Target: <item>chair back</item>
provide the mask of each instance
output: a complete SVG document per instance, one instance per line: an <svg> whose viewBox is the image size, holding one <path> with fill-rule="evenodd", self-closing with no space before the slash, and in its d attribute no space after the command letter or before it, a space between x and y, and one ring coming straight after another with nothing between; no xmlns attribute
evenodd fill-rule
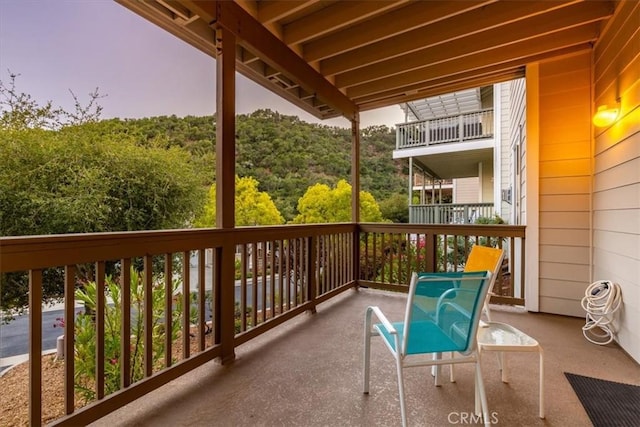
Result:
<svg viewBox="0 0 640 427"><path fill-rule="evenodd" d="M505 254L503 249L483 246L479 245L474 245L471 250L467 259L464 269L465 272L482 271L490 271L492 274L492 279L490 289L491 292L494 282L499 274Z"/></svg>
<svg viewBox="0 0 640 427"><path fill-rule="evenodd" d="M490 319L490 313L488 305L491 296L498 276L499 276L505 254L504 250L500 248L496 248L477 245L474 245L467 259L464 269L465 272L480 271L490 271L492 275L486 299L484 305L484 310L489 321Z"/></svg>
<svg viewBox="0 0 640 427"><path fill-rule="evenodd" d="M492 276L489 271L477 271L475 272L413 273L411 280L404 321L401 352L405 355L412 354L454 351L467 354L474 350L476 345L475 339L479 320Z"/></svg>

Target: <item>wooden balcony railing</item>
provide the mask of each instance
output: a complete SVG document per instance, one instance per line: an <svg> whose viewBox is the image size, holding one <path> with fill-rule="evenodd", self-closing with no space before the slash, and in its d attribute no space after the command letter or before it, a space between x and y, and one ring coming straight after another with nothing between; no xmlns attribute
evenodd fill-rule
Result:
<svg viewBox="0 0 640 427"><path fill-rule="evenodd" d="M492 218L494 215L494 203L448 204L436 204L414 205L409 205L409 222L413 224L469 224L481 217Z"/></svg>
<svg viewBox="0 0 640 427"><path fill-rule="evenodd" d="M524 291L525 227L506 225L437 225L397 224L386 226L378 224L360 224L361 247L360 252L360 275L359 284L379 289L406 291L412 271L438 272L463 270L465 262L472 246L476 244L503 248L506 252L505 260L493 291L492 302L515 305L524 305Z"/></svg>
<svg viewBox="0 0 640 427"><path fill-rule="evenodd" d="M445 143L458 142L493 137L494 130L493 117L493 109L488 109L475 112L407 123L397 125L396 130L396 149L400 149L422 147Z"/></svg>
<svg viewBox="0 0 640 427"><path fill-rule="evenodd" d="M229 362L234 356L234 348L305 311L315 311L316 305L358 284L383 289L405 291L410 270L441 271L462 268L470 246L475 243L508 247L509 260L500 279L500 302L523 303L524 227L500 226L430 226L379 224L329 224L273 227L243 228L232 230L182 230L0 238L0 268L4 287L11 280L29 280L29 423L34 426L48 421L56 425L87 424L157 388L214 358ZM64 409L52 414L42 390L42 287L55 285L55 281L64 288L65 303L64 307ZM80 290L95 289L89 313L75 312L74 300ZM88 349L93 357L82 359L82 351Z"/></svg>

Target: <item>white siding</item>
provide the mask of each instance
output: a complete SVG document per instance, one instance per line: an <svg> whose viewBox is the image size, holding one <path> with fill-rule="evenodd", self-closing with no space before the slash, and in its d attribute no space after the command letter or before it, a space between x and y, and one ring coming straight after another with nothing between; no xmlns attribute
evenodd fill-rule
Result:
<svg viewBox="0 0 640 427"><path fill-rule="evenodd" d="M500 112L500 127L501 136L500 140L501 144L500 155L500 188L506 190L510 188L513 196L514 186L514 176L512 162L512 145L510 124L511 92L512 81L495 85L495 88L499 93L501 109ZM502 201L500 196L500 215L506 222L513 223L512 217L513 197L511 202Z"/></svg>
<svg viewBox="0 0 640 427"><path fill-rule="evenodd" d="M640 3L633 1L621 2L612 21L595 47L593 60L595 95L594 109L601 104L614 105L616 97L620 97L621 112L617 122L609 128L595 129L593 213L593 280L607 279L619 283L622 290L623 306L616 326L618 330L617 341L635 360L640 362L640 270L640 29Z"/></svg>

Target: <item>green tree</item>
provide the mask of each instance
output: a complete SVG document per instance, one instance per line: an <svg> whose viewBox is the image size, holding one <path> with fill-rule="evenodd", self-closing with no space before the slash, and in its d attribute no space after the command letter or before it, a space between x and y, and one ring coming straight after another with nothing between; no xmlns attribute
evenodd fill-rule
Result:
<svg viewBox="0 0 640 427"><path fill-rule="evenodd" d="M277 225L284 223L284 219L269 195L258 190L259 183L255 178L249 177L235 177L235 220L236 226ZM197 227L214 227L216 219L216 187L215 184L210 187L207 199L202 214L193 224Z"/></svg>
<svg viewBox="0 0 640 427"><path fill-rule="evenodd" d="M100 95L97 87L94 92L89 93L89 101L86 105L82 104L77 96L73 91L69 90L74 102L74 111L67 111L60 107L54 107L52 101L48 101L42 106L28 94L19 91L16 87L16 79L20 75L9 71L9 84L0 81L0 129L22 130L27 129L58 129L64 126L81 124L98 121L102 111L102 106L98 104L97 100L107 95Z"/></svg>
<svg viewBox="0 0 640 427"><path fill-rule="evenodd" d="M333 189L324 184L317 184L309 187L298 203L298 208L299 214L294 218L293 223L320 223L351 222L351 193L352 189L351 185L344 180L340 180ZM362 222L384 222L380 209L373 196L369 193L365 191L360 191L360 218Z"/></svg>
<svg viewBox="0 0 640 427"><path fill-rule="evenodd" d="M98 135L85 131L84 126L75 126L56 131L38 129L0 130L0 236L77 233L182 228L188 226L199 212L204 194L197 172L189 160L189 155L179 148L163 149L139 147L134 140L106 134ZM6 315L5 319L11 319L11 313L20 312L28 303L28 281L22 272L0 275L0 307ZM44 278L44 301L49 302L62 296L62 275L55 269L48 269Z"/></svg>
<svg viewBox="0 0 640 427"><path fill-rule="evenodd" d="M393 194L388 198L381 201L379 205L382 214L384 218L394 223L409 223L409 208L406 194Z"/></svg>

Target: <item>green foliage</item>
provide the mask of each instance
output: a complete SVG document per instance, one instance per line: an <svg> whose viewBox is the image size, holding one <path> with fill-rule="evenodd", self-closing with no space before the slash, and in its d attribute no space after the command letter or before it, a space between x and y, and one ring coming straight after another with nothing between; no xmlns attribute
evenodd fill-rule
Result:
<svg viewBox="0 0 640 427"><path fill-rule="evenodd" d="M505 224L505 221L498 215L496 214L492 217L479 217L473 222L476 224Z"/></svg>
<svg viewBox="0 0 640 427"><path fill-rule="evenodd" d="M94 319L98 296L96 282L88 282L80 289L76 290L76 298L85 304L86 313L77 313L75 323L75 375L74 380L75 388L86 402L95 400L96 362L96 327ZM105 286L110 303L105 305L104 321L105 325L104 350L105 370L105 395L120 390L122 385L120 375L121 357L122 300L120 285L110 277L106 277ZM131 268L131 330L129 340L131 350L130 367L130 384L144 378L144 345L143 341L144 325L144 276ZM154 368L164 361L164 335L170 333L173 342L177 339L180 326L180 320L183 310L178 303L172 310L172 324L169 332L165 331L164 318L165 287L163 278L159 277L153 279L152 302L152 357ZM180 281L174 280L172 292L176 291L180 285Z"/></svg>
<svg viewBox="0 0 640 427"><path fill-rule="evenodd" d="M204 191L200 185L198 176L186 153L180 148L161 149L140 147L129 139L112 138L108 135L98 136L85 132L81 126L65 128L59 131L47 131L39 129L11 130L0 130L0 236L54 234L180 228L187 226L201 207ZM27 304L28 281L25 274L7 274L0 276L0 307L8 319ZM44 302L56 299L63 293L62 273L51 273L44 276Z"/></svg>
<svg viewBox="0 0 640 427"><path fill-rule="evenodd" d="M235 177L235 220L236 226L277 225L284 223L284 219L267 193L258 190L258 181L251 177ZM204 207L203 214L193 223L197 227L214 227L216 219L216 186L212 185L209 190L207 200Z"/></svg>
<svg viewBox="0 0 640 427"><path fill-rule="evenodd" d="M75 125L98 121L103 108L97 103L98 99L105 96L99 94L99 88L89 94L89 101L87 105L83 105L74 92L69 90L74 102L74 111L70 112L58 107L54 107L52 101L47 101L44 105L40 105L30 95L18 91L16 87L16 79L20 75L9 71L9 84L0 81L0 129L9 130L42 129L58 129L64 126Z"/></svg>
<svg viewBox="0 0 640 427"><path fill-rule="evenodd" d="M56 132L33 129L18 131L0 131L0 162L4 166L0 170L0 235L30 235L176 228L186 226L200 207L203 192L199 186L197 174L181 149L145 149L128 140L116 140L106 136L95 138L80 128L72 127Z"/></svg>
<svg viewBox="0 0 640 427"><path fill-rule="evenodd" d="M318 223L351 222L351 195L352 187L344 180L340 180L333 189L324 184L317 184L309 188L300 200L298 204L298 210L300 214L294 218L293 223L303 224ZM379 208L373 196L369 193L365 191L360 191L360 213L362 222L383 222L383 218Z"/></svg>
<svg viewBox="0 0 640 427"><path fill-rule="evenodd" d="M394 223L409 223L409 210L407 196L406 194L394 194L379 203L380 210L384 218Z"/></svg>

